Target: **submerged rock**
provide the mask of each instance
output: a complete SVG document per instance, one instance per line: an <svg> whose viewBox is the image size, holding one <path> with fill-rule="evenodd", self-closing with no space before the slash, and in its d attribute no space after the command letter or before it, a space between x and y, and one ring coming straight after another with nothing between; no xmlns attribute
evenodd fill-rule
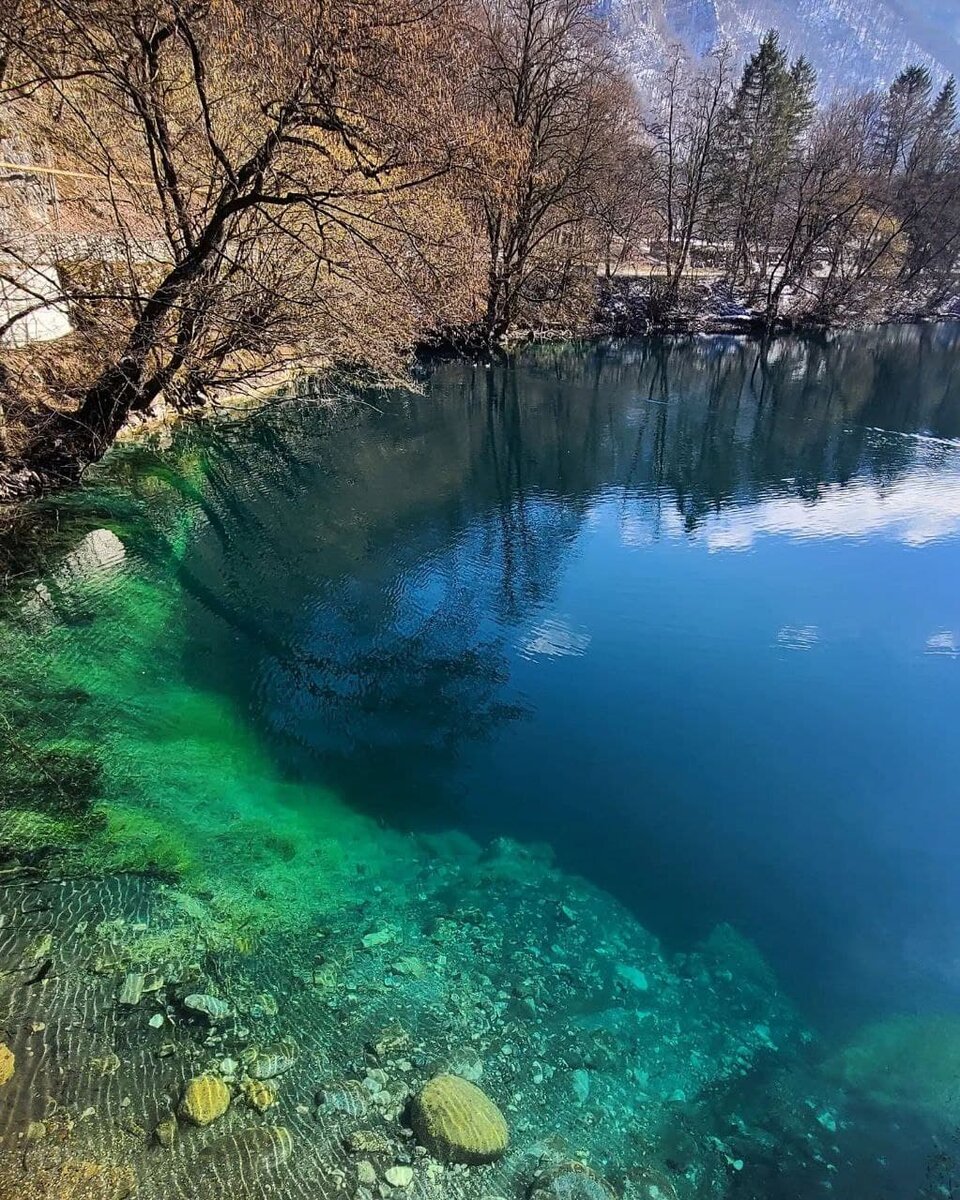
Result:
<svg viewBox="0 0 960 1200"><path fill-rule="evenodd" d="M372 1163L366 1160L362 1160L357 1165L356 1172L358 1184L364 1187L371 1187L376 1184L377 1178L376 1171Z"/></svg>
<svg viewBox="0 0 960 1200"><path fill-rule="evenodd" d="M183 1007L206 1016L212 1022L222 1020L230 1016L232 1012L230 1005L216 997L205 994L196 993L187 996L182 1000Z"/></svg>
<svg viewBox="0 0 960 1200"><path fill-rule="evenodd" d="M414 1172L410 1166L404 1165L398 1165L390 1168L385 1172L384 1177L387 1183L391 1186L397 1188L407 1188L413 1181Z"/></svg>
<svg viewBox="0 0 960 1200"><path fill-rule="evenodd" d="M251 1079L246 1082L243 1089L245 1100L249 1106L260 1112L264 1112L276 1102L277 1094L275 1089L269 1084L259 1080Z"/></svg>
<svg viewBox="0 0 960 1200"><path fill-rule="evenodd" d="M175 1117L171 1116L160 1120L155 1127L154 1131L154 1135L159 1145L166 1149L172 1148L176 1137L177 1129L177 1123Z"/></svg>
<svg viewBox="0 0 960 1200"><path fill-rule="evenodd" d="M573 1094L579 1104L585 1104L589 1097L591 1089L591 1081L589 1072L582 1068L578 1068L572 1071L571 1082Z"/></svg>
<svg viewBox="0 0 960 1200"><path fill-rule="evenodd" d="M433 1077L414 1098L411 1108L411 1122L416 1138L440 1160L470 1164L481 1164L496 1161L506 1151L509 1141L509 1133L506 1121L499 1109L477 1085L457 1076L445 1074Z"/></svg>
<svg viewBox="0 0 960 1200"><path fill-rule="evenodd" d="M410 1035L401 1025L392 1025L380 1031L372 1041L368 1044L368 1048L378 1060L383 1060L406 1049L410 1043Z"/></svg>
<svg viewBox="0 0 960 1200"><path fill-rule="evenodd" d="M288 1070L295 1062L299 1052L296 1043L289 1037L269 1045L257 1051L247 1066L248 1073L256 1080L267 1080Z"/></svg>
<svg viewBox="0 0 960 1200"><path fill-rule="evenodd" d="M230 1092L223 1080L215 1075L204 1075L192 1078L185 1087L179 1110L181 1116L195 1125L204 1126L209 1124L223 1116L230 1104Z"/></svg>
<svg viewBox="0 0 960 1200"><path fill-rule="evenodd" d="M126 976L118 996L118 1003L133 1007L139 1004L144 993L145 979L143 974L131 973Z"/></svg>
<svg viewBox="0 0 960 1200"><path fill-rule="evenodd" d="M381 1132L374 1130L357 1130L350 1133L345 1140L346 1147L353 1153L372 1154L391 1154L393 1149L389 1139Z"/></svg>
<svg viewBox="0 0 960 1200"><path fill-rule="evenodd" d="M365 1114L370 1102L370 1092L357 1080L344 1080L332 1084L321 1090L317 1096L318 1107L328 1111L342 1113L349 1116L357 1117Z"/></svg>
<svg viewBox="0 0 960 1200"><path fill-rule="evenodd" d="M846 1088L865 1095L874 1103L923 1113L946 1124L955 1125L960 1117L960 1016L915 1016L911 1015L886 1018L865 1025L841 1051L825 1064L826 1074L839 1080Z"/></svg>
<svg viewBox="0 0 960 1200"><path fill-rule="evenodd" d="M617 1193L605 1179L580 1161L571 1160L553 1167L537 1175L529 1191L530 1200L617 1200Z"/></svg>
<svg viewBox="0 0 960 1200"><path fill-rule="evenodd" d="M275 1170L289 1159L293 1150L293 1137L285 1126L256 1126L218 1137L201 1151L199 1159L204 1166L228 1173L235 1173L245 1180L265 1172Z"/></svg>
<svg viewBox="0 0 960 1200"><path fill-rule="evenodd" d="M0 1043L0 1085L6 1084L13 1076L15 1072L15 1055L5 1043Z"/></svg>
<svg viewBox="0 0 960 1200"><path fill-rule="evenodd" d="M629 1175L630 1194L640 1200L679 1200L676 1189L671 1181L662 1170L651 1166L644 1166L631 1171ZM732 1160L731 1165L738 1170L743 1167L742 1161L738 1168Z"/></svg>
<svg viewBox="0 0 960 1200"><path fill-rule="evenodd" d="M449 1057L444 1073L455 1075L474 1083L480 1082L484 1069L480 1055L474 1047L467 1045L458 1049Z"/></svg>

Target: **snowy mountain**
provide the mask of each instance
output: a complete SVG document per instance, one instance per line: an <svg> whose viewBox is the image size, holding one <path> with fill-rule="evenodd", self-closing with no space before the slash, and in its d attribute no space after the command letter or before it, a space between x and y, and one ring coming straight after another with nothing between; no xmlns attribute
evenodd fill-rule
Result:
<svg viewBox="0 0 960 1200"><path fill-rule="evenodd" d="M723 41L731 43L741 59L755 47L759 35L771 27L778 29L793 54L804 53L818 69L823 93L869 88L887 83L904 66L918 61L927 65L937 80L951 73L960 76L960 0L607 0L605 8L626 56L640 78L661 68L672 44L680 41L694 56L701 56Z"/></svg>

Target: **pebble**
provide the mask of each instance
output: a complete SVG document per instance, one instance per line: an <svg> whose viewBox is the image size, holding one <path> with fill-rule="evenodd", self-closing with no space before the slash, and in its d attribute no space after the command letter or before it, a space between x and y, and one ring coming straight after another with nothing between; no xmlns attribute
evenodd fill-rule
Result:
<svg viewBox="0 0 960 1200"><path fill-rule="evenodd" d="M385 1173L385 1179L392 1187L399 1188L406 1188L413 1182L413 1171L411 1167L401 1165L389 1168Z"/></svg>
<svg viewBox="0 0 960 1200"><path fill-rule="evenodd" d="M177 1130L177 1123L175 1117L169 1117L159 1121L154 1130L154 1135L159 1145L166 1149L170 1149L173 1145Z"/></svg>
<svg viewBox="0 0 960 1200"><path fill-rule="evenodd" d="M118 1002L123 1005L132 1006L139 1004L144 992L145 977L141 974L135 973L130 973L125 978L118 997Z"/></svg>
<svg viewBox="0 0 960 1200"><path fill-rule="evenodd" d="M156 1013L150 1018L149 1023L150 1027L157 1029L163 1026L165 1018L163 1013Z"/></svg>
<svg viewBox="0 0 960 1200"><path fill-rule="evenodd" d="M216 997L200 993L194 993L185 997L182 1002L183 1006L189 1010L203 1014L212 1022L221 1020L231 1015L232 1010L229 1004Z"/></svg>
<svg viewBox="0 0 960 1200"><path fill-rule="evenodd" d="M363 936L362 941L363 948L374 948L391 943L395 940L396 934L392 929L387 928L371 932Z"/></svg>
<svg viewBox="0 0 960 1200"><path fill-rule="evenodd" d="M372 1163L367 1160L362 1160L357 1165L357 1179L358 1183L364 1186L371 1186L376 1183L377 1176L376 1171Z"/></svg>

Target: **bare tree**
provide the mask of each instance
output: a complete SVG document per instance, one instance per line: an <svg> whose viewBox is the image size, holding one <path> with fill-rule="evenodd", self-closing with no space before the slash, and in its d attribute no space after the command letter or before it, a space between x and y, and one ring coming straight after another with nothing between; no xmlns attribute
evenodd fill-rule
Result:
<svg viewBox="0 0 960 1200"><path fill-rule="evenodd" d="M663 92L659 99L659 113L654 129L662 162L660 210L663 219L664 259L668 296L675 302L682 280L687 269L694 240L704 232L709 198L709 184L719 162L720 148L718 133L724 105L728 99L730 50L724 47L714 52L704 67L691 67L680 47L676 47L663 80Z"/></svg>
<svg viewBox="0 0 960 1200"><path fill-rule="evenodd" d="M126 318L110 330L114 347L73 411L48 420L1 476L0 496L26 494L50 480L71 479L103 452L131 411L145 408L157 396L212 376L239 355L359 354L381 364L394 360L415 325L450 303L466 259L461 246L448 260L439 251L453 223L438 182L452 168L459 133L437 66L450 55L442 0L275 0L49 0L13 36L16 52L1 95L35 138L87 178L78 205L88 226L108 233L96 256L110 265L111 293Z"/></svg>
<svg viewBox="0 0 960 1200"><path fill-rule="evenodd" d="M473 38L477 60L475 108L478 122L489 136L468 195L485 239L487 286L481 330L487 339L498 339L516 322L523 303L555 299L563 290L563 270L558 281L551 281L552 263L569 269L573 260L566 251L579 246L595 192L616 144L617 115L630 105L630 92L590 0L481 0ZM592 275L596 263L579 264Z"/></svg>
<svg viewBox="0 0 960 1200"><path fill-rule="evenodd" d="M656 210L659 165L654 147L636 108L630 105L616 117L614 136L607 148L609 157L590 196L591 218L594 227L597 253L604 276L609 278L635 259L642 243L655 235L659 222Z"/></svg>

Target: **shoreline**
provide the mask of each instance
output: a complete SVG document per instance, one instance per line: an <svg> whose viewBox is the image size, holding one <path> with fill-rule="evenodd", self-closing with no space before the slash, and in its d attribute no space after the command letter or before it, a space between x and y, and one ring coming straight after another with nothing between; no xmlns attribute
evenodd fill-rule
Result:
<svg viewBox="0 0 960 1200"><path fill-rule="evenodd" d="M780 318L772 325L756 314L690 313L683 318L655 321L638 312L608 313L580 327L543 326L517 329L494 343L487 342L466 331L451 332L422 340L410 348L410 383L415 385L413 370L435 358L473 358L514 353L531 344L658 338L737 337L754 339L761 342L782 337L816 337L888 326L931 325L960 323L960 312L953 310L932 314L897 313L885 317L873 316L859 321L824 324ZM161 394L148 410L132 412L111 444L128 443L146 435L157 435L183 420L208 420L231 410L239 415L255 412L267 403L294 400L301 381L337 373L337 364L293 361L279 367L254 370L234 384L221 386L210 394L202 391L196 404L186 409L168 404ZM25 504L82 485L83 474L94 463L87 463L75 479L41 477L27 494L3 495L3 469L0 465L0 516L13 517ZM396 387L396 380L383 380L383 387ZM369 387L369 381L361 381L360 388ZM294 388L294 395L284 394Z"/></svg>

